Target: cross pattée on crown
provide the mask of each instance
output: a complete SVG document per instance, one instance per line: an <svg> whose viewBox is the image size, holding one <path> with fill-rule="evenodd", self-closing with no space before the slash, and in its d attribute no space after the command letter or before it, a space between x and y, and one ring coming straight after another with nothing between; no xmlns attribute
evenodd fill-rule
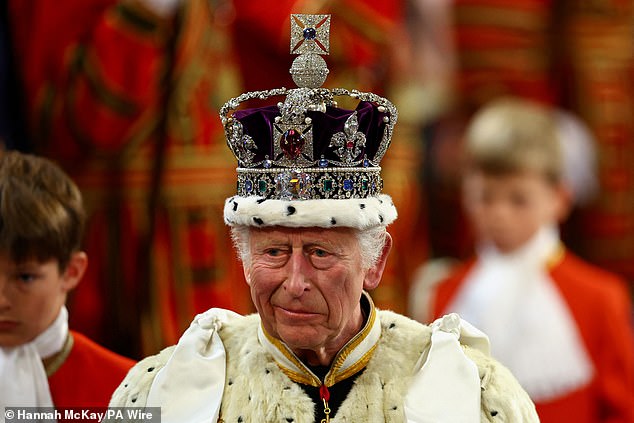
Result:
<svg viewBox="0 0 634 423"><path fill-rule="evenodd" d="M325 60L319 55L329 55L330 15L291 14L291 26L290 49L291 54L299 54L299 56L294 60L290 70L293 79L299 88L318 88L323 84L329 72Z"/></svg>

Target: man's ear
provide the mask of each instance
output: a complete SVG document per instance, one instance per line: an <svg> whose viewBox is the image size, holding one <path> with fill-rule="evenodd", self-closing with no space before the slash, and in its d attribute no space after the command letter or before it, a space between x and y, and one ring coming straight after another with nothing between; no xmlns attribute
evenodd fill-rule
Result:
<svg viewBox="0 0 634 423"><path fill-rule="evenodd" d="M366 273L363 286L365 290L371 290L376 288L379 284L381 280L393 242L390 234L386 231L385 238L385 242L383 248L379 257L375 265L370 268Z"/></svg>
<svg viewBox="0 0 634 423"><path fill-rule="evenodd" d="M247 266L244 262L242 263L243 269L243 270L246 282L249 286L251 285L250 272L250 266Z"/></svg>
<svg viewBox="0 0 634 423"><path fill-rule="evenodd" d="M68 292L75 288L81 280L86 270L88 263L87 253L80 251L72 254L62 276L62 289L66 292Z"/></svg>

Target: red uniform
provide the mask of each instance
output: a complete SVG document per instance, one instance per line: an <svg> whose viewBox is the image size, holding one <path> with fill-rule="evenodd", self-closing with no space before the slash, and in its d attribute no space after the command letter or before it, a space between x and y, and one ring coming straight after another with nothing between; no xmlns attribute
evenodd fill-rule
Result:
<svg viewBox="0 0 634 423"><path fill-rule="evenodd" d="M71 331L74 342L70 353L62 365L48 379L49 387L54 405L58 407L107 407L113 392L121 382L130 368L134 365L134 361L114 353L100 346L79 333Z"/></svg>
<svg viewBox="0 0 634 423"><path fill-rule="evenodd" d="M624 281L613 275L587 263L567 251L562 259L550 267L549 274L564 299L577 326L583 342L594 366L594 377L588 385L554 400L535 403L542 423L568 422L583 423L609 422L614 423L634 423L634 340L631 323L631 306ZM471 261L456 270L449 278L437 285L433 294L431 308L435 318L451 311L446 309L460 290L475 262Z"/></svg>

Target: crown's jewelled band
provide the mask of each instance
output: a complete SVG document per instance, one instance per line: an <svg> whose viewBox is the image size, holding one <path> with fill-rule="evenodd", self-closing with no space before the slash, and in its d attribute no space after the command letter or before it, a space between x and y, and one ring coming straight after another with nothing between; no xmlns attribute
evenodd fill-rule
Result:
<svg viewBox="0 0 634 423"><path fill-rule="evenodd" d="M273 199L291 200L296 199L337 199L366 198L376 196L381 193L383 182L380 176L381 167L358 167L356 168L325 168L267 169L238 168L237 195L242 196L258 196Z"/></svg>

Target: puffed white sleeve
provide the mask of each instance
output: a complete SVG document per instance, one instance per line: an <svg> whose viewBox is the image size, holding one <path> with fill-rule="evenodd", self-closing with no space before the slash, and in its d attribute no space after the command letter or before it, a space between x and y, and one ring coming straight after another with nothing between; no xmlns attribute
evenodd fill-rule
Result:
<svg viewBox="0 0 634 423"><path fill-rule="evenodd" d="M161 407L161 422L166 423L179 423L185 421L217 421L219 413L224 389L226 365L226 355L223 343L218 333L222 325L241 315L223 309L211 309L206 312L198 315L180 339L177 345L164 350L158 355L146 358L133 367L112 397L110 407Z"/></svg>
<svg viewBox="0 0 634 423"><path fill-rule="evenodd" d="M539 422L533 403L510 372L499 363L490 357L488 337L454 313L436 320L431 326L432 331L430 346L422 355L416 366L413 378L405 399L405 412L408 423L427 423L431 422L458 423L497 422L528 423Z"/></svg>
<svg viewBox="0 0 634 423"><path fill-rule="evenodd" d="M408 423L425 423L430 422L459 423L478 422L480 414L480 381L476 364L466 356L460 342L464 338L470 338L472 342L488 351L488 340L486 336L461 319L457 314L453 313L436 320L431 326L431 339L429 347L422 355L415 367L414 375L405 398L405 412Z"/></svg>

